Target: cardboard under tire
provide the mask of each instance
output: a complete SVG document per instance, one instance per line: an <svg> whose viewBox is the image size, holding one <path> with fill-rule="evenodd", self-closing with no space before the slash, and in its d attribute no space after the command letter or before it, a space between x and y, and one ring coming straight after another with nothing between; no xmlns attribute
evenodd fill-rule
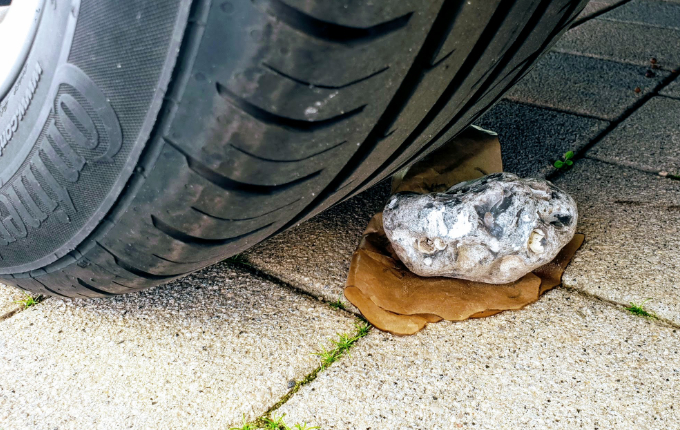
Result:
<svg viewBox="0 0 680 430"><path fill-rule="evenodd" d="M394 253L382 227L382 213L378 213L371 219L358 247L353 255L344 293L347 299L357 307L368 321L381 330L400 335L414 334L430 323L446 320L454 321L491 316L504 310L517 310L535 301L545 292L560 284L562 274L573 256L583 242L584 236L577 233L568 245L564 247L553 261L512 283L496 285L442 277L425 278L413 274L402 264ZM500 144L495 133L471 127L454 140L395 177L392 186L392 192L408 191L421 193L442 192L457 183L502 171Z"/></svg>

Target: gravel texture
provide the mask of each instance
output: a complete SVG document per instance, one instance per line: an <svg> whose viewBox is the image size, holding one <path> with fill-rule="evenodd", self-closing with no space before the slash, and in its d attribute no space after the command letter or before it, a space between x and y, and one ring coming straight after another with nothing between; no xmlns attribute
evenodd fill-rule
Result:
<svg viewBox="0 0 680 430"><path fill-rule="evenodd" d="M386 181L357 196L328 210L305 223L267 240L245 253L246 257L253 266L315 296L331 301L341 300L349 310L358 313L357 309L344 298L343 293L351 258L371 217L377 212L381 211L389 194L390 182Z"/></svg>
<svg viewBox="0 0 680 430"><path fill-rule="evenodd" d="M553 162L569 150L577 152L610 125L608 122L544 109L524 104L501 101L476 122L477 125L497 133L501 144L504 171L514 173L522 177L542 177L554 171Z"/></svg>
<svg viewBox="0 0 680 430"><path fill-rule="evenodd" d="M599 17L588 21L568 31L557 43L553 49L560 52L582 55L637 65L647 68L651 67L650 58L656 58L660 67L666 70L671 70L680 66L680 30L638 24L634 23L610 21ZM586 68L583 72L588 73Z"/></svg>
<svg viewBox="0 0 680 430"><path fill-rule="evenodd" d="M646 103L607 135L591 149L587 152L587 156L609 162L638 168L646 171L655 172L665 171L675 174L680 174L680 129L679 125L680 113L680 100L663 97L654 97Z"/></svg>
<svg viewBox="0 0 680 430"><path fill-rule="evenodd" d="M632 169L591 160L581 160L575 164L575 168L554 181L555 185L570 193L577 202L579 213L579 226L577 231L586 235L585 241L563 276L563 284L626 306L631 302L640 303L651 297L645 307L661 317L680 324L680 255L677 244L680 239L680 182Z"/></svg>
<svg viewBox="0 0 680 430"><path fill-rule="evenodd" d="M666 96L680 99L680 79L678 78L677 78L667 86L660 91L660 94Z"/></svg>
<svg viewBox="0 0 680 430"><path fill-rule="evenodd" d="M486 429L675 428L680 419L678 404L680 384L680 343L675 329L631 315L617 307L559 289L548 293L539 301L518 312L505 312L493 317L456 323L433 324L412 337L397 337L375 331L359 342L349 357L334 365L303 389L279 410L292 422L306 421L325 429Z"/></svg>
<svg viewBox="0 0 680 430"><path fill-rule="evenodd" d="M289 382L300 379L318 365L319 359L312 355L338 333L352 331L354 318L325 304L224 265L218 264L180 281L146 292L105 299L73 300L52 298L0 323L0 429L62 429L175 428L226 429L241 421L243 414L250 419L264 412L289 390Z"/></svg>
<svg viewBox="0 0 680 430"><path fill-rule="evenodd" d="M14 287L0 284L0 321L10 317L15 313L21 310L22 307L15 302L19 300L24 299L25 295L22 291Z"/></svg>
<svg viewBox="0 0 680 430"><path fill-rule="evenodd" d="M657 70L654 77L649 78L645 77L646 68L581 56L551 52L546 55L529 74L507 93L506 98L511 100L608 120L616 119L633 106L641 97L655 89L669 73ZM576 28L577 30L593 21L590 21ZM636 93L635 88L640 88L640 92Z"/></svg>

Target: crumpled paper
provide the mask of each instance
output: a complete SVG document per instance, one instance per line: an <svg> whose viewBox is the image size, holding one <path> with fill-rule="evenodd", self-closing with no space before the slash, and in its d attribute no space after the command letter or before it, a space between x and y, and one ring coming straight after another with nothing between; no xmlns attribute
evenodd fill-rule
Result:
<svg viewBox="0 0 680 430"><path fill-rule="evenodd" d="M564 248L552 262L512 283L496 285L442 277L420 277L409 271L394 253L382 227L382 213L378 213L371 219L353 256L344 292L346 298L360 310L366 319L378 329L399 335L407 335L417 333L428 324L445 320L454 321L491 316L504 310L517 310L537 300L540 295L561 283L561 276L576 251L582 244L584 236L579 234ZM406 191L423 193L442 192L457 183L502 171L500 144L496 134L472 126L456 138L393 178L392 193Z"/></svg>

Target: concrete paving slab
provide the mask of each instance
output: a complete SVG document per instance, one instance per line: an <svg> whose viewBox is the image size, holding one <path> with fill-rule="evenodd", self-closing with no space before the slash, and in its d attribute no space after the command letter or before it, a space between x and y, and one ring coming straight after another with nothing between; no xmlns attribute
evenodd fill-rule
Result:
<svg viewBox="0 0 680 430"><path fill-rule="evenodd" d="M680 239L680 182L629 168L586 159L576 163L574 169L554 181L557 186L570 193L577 201L579 212L578 231L586 235L585 243L575 256L563 277L563 285L627 306L632 302L638 304L650 299L644 307L661 317L680 325L680 255L677 244Z"/></svg>
<svg viewBox="0 0 680 430"><path fill-rule="evenodd" d="M493 317L456 323L434 323L415 336L399 337L373 331L353 348L350 356L335 364L299 392L279 410L292 422L308 422L324 429L475 429L674 428L680 420L679 396L680 380L680 344L676 330L632 315L614 306L559 289L548 293L540 300L521 311L503 313Z"/></svg>
<svg viewBox="0 0 680 430"><path fill-rule="evenodd" d="M389 194L389 181L385 181L357 196L326 211L310 220L260 244L244 254L248 261L256 268L315 296L330 301L340 300L352 311L358 314L358 310L344 299L343 292L351 258L370 219L375 213L381 211Z"/></svg>
<svg viewBox="0 0 680 430"><path fill-rule="evenodd" d="M559 52L582 55L642 66L646 68L650 67L650 58L657 58L658 66L666 70L672 70L680 67L680 30L638 24L634 23L603 20L598 17L588 21L570 30L558 41L553 50Z"/></svg>
<svg viewBox="0 0 680 430"><path fill-rule="evenodd" d="M676 3L658 0L633 0L599 16L598 19L610 21L626 22L642 24L658 27L680 29L680 3Z"/></svg>
<svg viewBox="0 0 680 430"><path fill-rule="evenodd" d="M678 98L680 98L680 79L677 78L667 86L660 91L659 94L669 97Z"/></svg>
<svg viewBox="0 0 680 430"><path fill-rule="evenodd" d="M563 54L551 52L544 57L529 74L507 93L506 99L556 109L561 111L594 117L610 121L616 119L633 106L644 95L654 90L669 73L657 70L655 76L650 78L645 77L646 68L576 55ZM635 92L635 88L640 88L640 93ZM576 29L589 24L586 23Z"/></svg>
<svg viewBox="0 0 680 430"><path fill-rule="evenodd" d="M599 134L607 128L609 122L554 111L523 104L501 101L475 123L480 126L498 133L502 151L504 170L525 177L543 177L553 171L552 163L569 150L577 152Z"/></svg>
<svg viewBox="0 0 680 430"><path fill-rule="evenodd" d="M59 428L98 429L139 428L190 429L226 429L241 421L243 413L249 420L264 412L289 390L291 381L298 380L318 366L319 358L311 355L338 333L352 331L354 318L306 296L262 280L220 263L172 284L149 291L106 299L74 300L52 298L0 323L0 429Z"/></svg>
<svg viewBox="0 0 680 430"><path fill-rule="evenodd" d="M15 302L19 300L23 299L25 295L22 291L14 287L0 284L0 321L10 317L17 312L21 310L21 306Z"/></svg>
<svg viewBox="0 0 680 430"><path fill-rule="evenodd" d="M677 122L680 117L680 100L663 97L654 97L647 102L613 130L587 152L587 156L596 159L637 168L651 172L665 171L674 174L680 174L680 129Z"/></svg>
<svg viewBox="0 0 680 430"><path fill-rule="evenodd" d="M620 0L605 0L601 1L595 0L591 0L585 7L575 22L576 23L590 18L596 15L606 9L616 6L616 5L624 2Z"/></svg>

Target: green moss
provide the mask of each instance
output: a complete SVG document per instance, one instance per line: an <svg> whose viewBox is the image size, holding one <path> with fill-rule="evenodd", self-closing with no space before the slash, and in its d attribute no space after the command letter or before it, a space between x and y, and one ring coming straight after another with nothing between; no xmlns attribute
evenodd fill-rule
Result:
<svg viewBox="0 0 680 430"><path fill-rule="evenodd" d="M43 300L43 297L39 295L37 296L32 296L28 293L24 293L24 298L21 299L14 302L15 303L20 305L25 309L26 309L39 303Z"/></svg>
<svg viewBox="0 0 680 430"><path fill-rule="evenodd" d="M627 310L633 314L639 316L651 319L659 319L655 314L648 311L644 309L644 304L651 300L651 298L646 300L639 304L632 303L631 301L630 306L625 308Z"/></svg>

